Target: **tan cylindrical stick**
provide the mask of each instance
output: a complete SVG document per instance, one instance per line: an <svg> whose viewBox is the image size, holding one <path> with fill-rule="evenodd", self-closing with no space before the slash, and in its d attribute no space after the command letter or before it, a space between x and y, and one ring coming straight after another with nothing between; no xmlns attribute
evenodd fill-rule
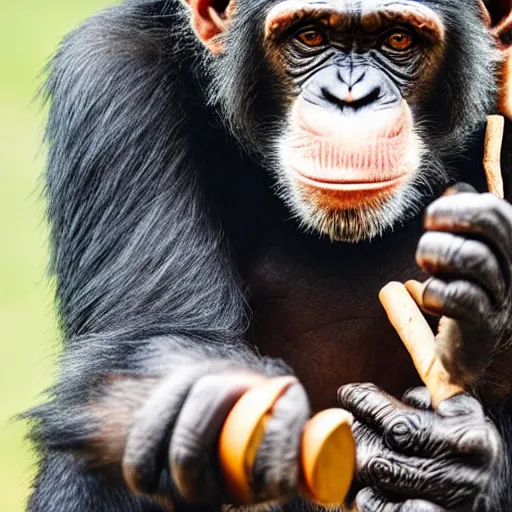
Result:
<svg viewBox="0 0 512 512"><path fill-rule="evenodd" d="M489 191L499 197L504 198L504 186L501 168L501 153L504 131L504 118L500 115L493 115L487 117L487 125L485 137L484 154L483 164L486 176Z"/></svg>
<svg viewBox="0 0 512 512"><path fill-rule="evenodd" d="M421 379L427 388L431 396L434 409L441 402L465 391L461 386L451 382L450 376L437 356L435 348L435 336L414 299L405 286L398 282L391 282L383 288L379 294L379 298L391 322L411 356L414 365ZM409 286L413 295L420 301L419 288L412 282L408 282Z"/></svg>

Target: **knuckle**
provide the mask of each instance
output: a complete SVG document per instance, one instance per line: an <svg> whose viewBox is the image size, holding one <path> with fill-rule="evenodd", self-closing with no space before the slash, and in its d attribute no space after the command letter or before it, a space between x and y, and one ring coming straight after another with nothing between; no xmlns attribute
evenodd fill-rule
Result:
<svg viewBox="0 0 512 512"><path fill-rule="evenodd" d="M447 284L443 281L439 279L435 278L430 278L425 284L423 290L423 301L426 306L430 308L438 309L442 309L444 307L446 300L446 292Z"/></svg>
<svg viewBox="0 0 512 512"><path fill-rule="evenodd" d="M214 373L209 373L200 377L192 386L190 390L189 397L194 397L195 399L211 401L210 400L222 401L223 399L238 398L243 391L250 389L251 380L254 376L238 371L230 371L225 369Z"/></svg>
<svg viewBox="0 0 512 512"><path fill-rule="evenodd" d="M476 190L472 185L468 183L463 181L459 181L452 186L446 191L448 192L459 193L466 193L477 194Z"/></svg>
<svg viewBox="0 0 512 512"><path fill-rule="evenodd" d="M500 204L500 199L490 193L480 193L472 197L471 202L467 202L467 207L465 207L465 220L470 223L476 226L480 226L485 225L489 215L491 215L499 209ZM464 207L463 203L460 207Z"/></svg>
<svg viewBox="0 0 512 512"><path fill-rule="evenodd" d="M467 417L468 419L472 417L477 418L483 417L483 408L479 401L467 393L459 394L449 399L442 401L438 406L437 410L438 414L445 418L462 417Z"/></svg>
<svg viewBox="0 0 512 512"><path fill-rule="evenodd" d="M426 232L419 241L416 253L416 261L423 270L433 273L437 271L439 266L449 266L454 264L457 260L458 249L460 245L460 238L450 233L442 232Z"/></svg>
<svg viewBox="0 0 512 512"><path fill-rule="evenodd" d="M387 459L380 456L375 456L368 459L365 465L365 470L366 476L372 484L383 486L389 485L398 480L403 481L404 486L408 486L409 483L404 472L400 470L400 466Z"/></svg>
<svg viewBox="0 0 512 512"><path fill-rule="evenodd" d="M369 438L371 439L375 434L369 428L369 427L362 422L355 420L352 425L352 433L356 440L360 445L361 448L363 442L365 442Z"/></svg>
<svg viewBox="0 0 512 512"><path fill-rule="evenodd" d="M419 434L419 433L424 431L423 423L420 416L416 414L397 413L385 428L385 437L390 446L400 448L402 449L413 448L416 443L416 438Z"/></svg>

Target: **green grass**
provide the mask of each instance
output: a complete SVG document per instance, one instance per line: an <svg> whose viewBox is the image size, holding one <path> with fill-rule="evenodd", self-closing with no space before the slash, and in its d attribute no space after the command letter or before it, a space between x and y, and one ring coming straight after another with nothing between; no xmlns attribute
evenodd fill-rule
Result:
<svg viewBox="0 0 512 512"><path fill-rule="evenodd" d="M32 100L41 82L40 72L62 36L89 14L114 2L106 0L29 0L25 2L5 2L2 6L2 15L0 21L0 512L17 512L23 510L33 472L34 460L28 444L23 441L24 425L10 420L13 416L38 402L41 391L51 383L59 342L52 302L52 292L45 275L47 260L47 234L44 221L44 204L40 197L39 179L44 163L44 155L40 142L45 118L40 105Z"/></svg>

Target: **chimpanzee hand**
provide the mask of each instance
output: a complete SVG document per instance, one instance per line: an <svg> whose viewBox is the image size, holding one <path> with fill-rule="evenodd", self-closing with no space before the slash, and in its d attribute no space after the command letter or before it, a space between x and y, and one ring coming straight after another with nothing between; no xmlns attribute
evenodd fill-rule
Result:
<svg viewBox="0 0 512 512"><path fill-rule="evenodd" d="M496 428L485 416L479 402L468 395L459 395L441 403L435 413L430 407L430 398L425 388L417 388L406 393L402 403L386 394L371 384L352 384L341 387L337 394L341 406L351 412L356 418L353 427L357 448L357 480L365 487L358 494L356 500L359 512L440 512L445 510L467 512L494 512L489 507L486 493L490 478L496 469L501 447L501 439Z"/></svg>
<svg viewBox="0 0 512 512"><path fill-rule="evenodd" d="M215 446L220 431L228 414L238 399L254 385L263 382L265 376L228 361L209 361L184 365L160 384L137 414L127 439L123 461L123 472L129 487L137 493L158 495L203 504L218 504L229 498L223 492ZM287 499L296 493L299 479L298 457L302 430L310 414L308 399L302 386L297 382L289 387L273 407L271 417L266 424L265 436L257 454L253 476L257 486L255 490L257 498L263 500Z"/></svg>
<svg viewBox="0 0 512 512"><path fill-rule="evenodd" d="M467 184L458 184L427 208L424 222L427 232L420 240L417 252L417 261L421 269L434 277L426 283L423 296L424 307L431 313L444 317L440 325L437 340L437 350L442 362L455 381L465 385L477 383L493 357L504 360L505 366L512 352L512 295L511 291L512 275L512 205L490 194L478 194ZM493 382L497 383L500 372L493 371ZM509 368L505 369L504 376L508 381Z"/></svg>

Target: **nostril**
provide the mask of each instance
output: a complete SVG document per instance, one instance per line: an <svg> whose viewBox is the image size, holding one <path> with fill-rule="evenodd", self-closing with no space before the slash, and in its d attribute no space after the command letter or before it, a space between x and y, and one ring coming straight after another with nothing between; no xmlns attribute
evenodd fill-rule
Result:
<svg viewBox="0 0 512 512"><path fill-rule="evenodd" d="M321 89L321 93L324 99L328 101L328 102L341 107L345 105L346 103L346 99L345 101L346 96L344 95L337 96L330 91L328 87L322 87Z"/></svg>
<svg viewBox="0 0 512 512"><path fill-rule="evenodd" d="M342 109L347 108L354 110L358 110L370 105L378 101L381 93L380 87L376 87L362 96L355 95L353 89L344 90L345 94L336 95L327 88L322 88L321 92L325 100L334 105Z"/></svg>
<svg viewBox="0 0 512 512"><path fill-rule="evenodd" d="M355 97L351 92L350 96L352 97L352 101L348 102L347 100L347 105L351 108L356 110L377 102L380 96L380 88L376 87L368 94L364 96L359 98Z"/></svg>

